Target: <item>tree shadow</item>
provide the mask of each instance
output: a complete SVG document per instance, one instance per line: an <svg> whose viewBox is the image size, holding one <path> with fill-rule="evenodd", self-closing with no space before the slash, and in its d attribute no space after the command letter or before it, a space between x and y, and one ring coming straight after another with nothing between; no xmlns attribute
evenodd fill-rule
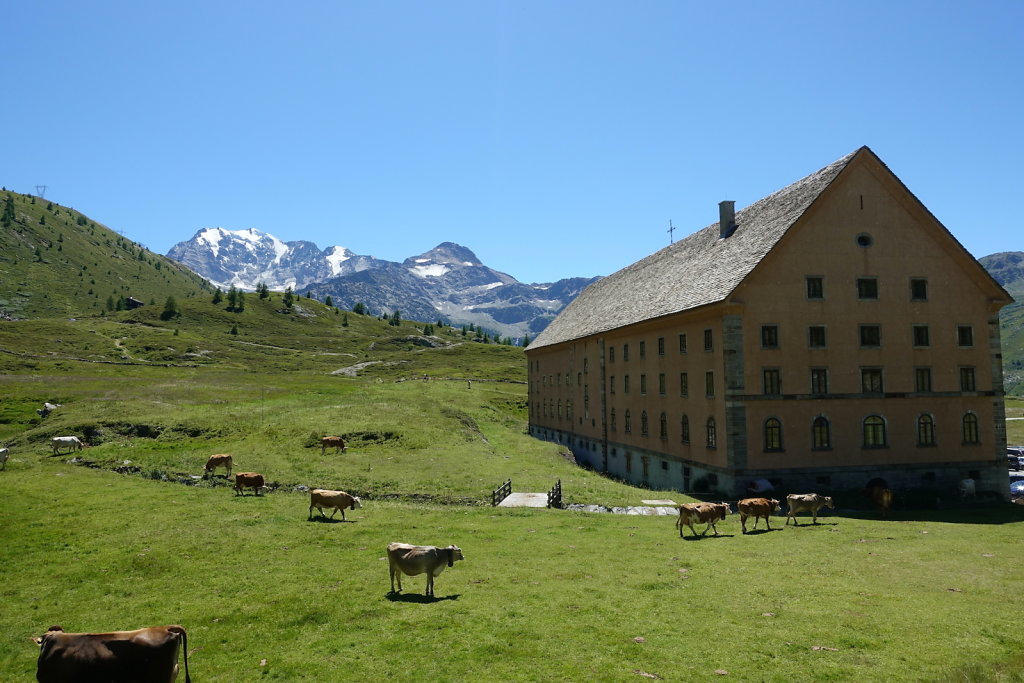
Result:
<svg viewBox="0 0 1024 683"><path fill-rule="evenodd" d="M442 597L430 596L419 594L406 594L389 591L386 595L387 599L392 602L398 602L418 604L432 604L437 602L458 600L461 594L454 594Z"/></svg>

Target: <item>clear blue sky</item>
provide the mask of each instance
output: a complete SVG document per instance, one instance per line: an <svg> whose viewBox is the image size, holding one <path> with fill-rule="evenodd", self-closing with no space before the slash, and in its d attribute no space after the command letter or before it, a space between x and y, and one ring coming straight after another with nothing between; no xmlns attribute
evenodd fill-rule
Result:
<svg viewBox="0 0 1024 683"><path fill-rule="evenodd" d="M1024 249L1020 212L1024 150L1024 3L868 0L854 2L764 1L512 2L178 1L41 0L5 4L0 52L3 86L0 185L23 193L45 183L47 199L76 208L160 253L205 227L257 228L287 240L304 239L398 261L450 240L469 247L488 265L526 282L609 274L668 244L670 218L681 237L717 220L717 202L732 198L739 209L864 145L869 145L975 256Z"/></svg>

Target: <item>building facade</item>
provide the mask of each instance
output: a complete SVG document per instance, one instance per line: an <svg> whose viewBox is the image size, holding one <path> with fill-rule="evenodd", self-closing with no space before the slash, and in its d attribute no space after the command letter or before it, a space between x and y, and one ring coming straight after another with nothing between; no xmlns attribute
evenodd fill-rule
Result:
<svg viewBox="0 0 1024 683"><path fill-rule="evenodd" d="M751 480L764 478L783 491L824 491L859 487L873 477L884 477L893 488L954 491L965 476L976 479L978 490L1008 492L998 311L1012 299L870 149L865 147L736 213L730 201L720 203L720 221L588 287L527 348L531 434L569 446L578 460L598 470L655 488L688 491L715 490L740 495Z"/></svg>

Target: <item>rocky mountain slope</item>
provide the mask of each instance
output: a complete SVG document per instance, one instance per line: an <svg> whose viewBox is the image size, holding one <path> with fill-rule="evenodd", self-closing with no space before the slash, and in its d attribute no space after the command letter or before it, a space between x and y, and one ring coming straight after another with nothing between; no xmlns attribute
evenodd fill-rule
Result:
<svg viewBox="0 0 1024 683"><path fill-rule="evenodd" d="M1005 307L1000 313L1001 338L1003 353L1004 384L1007 395L1024 396L1024 252L1000 252L982 258L978 260L999 284L1001 284L1017 301Z"/></svg>
<svg viewBox="0 0 1024 683"><path fill-rule="evenodd" d="M473 324L508 337L534 336L585 287L598 278L568 278L554 283L526 284L484 265L471 250L450 241L398 263L356 254L340 245L321 249L309 241L283 242L274 236L254 229L235 231L215 228L200 230L190 240L176 244L167 254L218 286L254 290L261 281L274 291L290 287L301 293L310 293L321 299L331 296L335 305L346 309L363 302L372 314L400 312L402 318L429 321L443 319L456 325Z"/></svg>

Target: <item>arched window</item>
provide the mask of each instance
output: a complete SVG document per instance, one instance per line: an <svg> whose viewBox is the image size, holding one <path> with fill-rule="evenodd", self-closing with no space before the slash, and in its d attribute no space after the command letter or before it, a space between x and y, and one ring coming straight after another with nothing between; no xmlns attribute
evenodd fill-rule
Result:
<svg viewBox="0 0 1024 683"><path fill-rule="evenodd" d="M649 436L649 425L648 414L646 410L643 410L641 416L641 432L642 436Z"/></svg>
<svg viewBox="0 0 1024 683"><path fill-rule="evenodd" d="M919 416L917 423L917 442L918 446L932 446L936 445L934 419L931 415L925 414Z"/></svg>
<svg viewBox="0 0 1024 683"><path fill-rule="evenodd" d="M709 448L717 448L717 440L715 419L713 417L709 417L706 424L706 446Z"/></svg>
<svg viewBox="0 0 1024 683"><path fill-rule="evenodd" d="M668 438L667 429L667 417L666 413L662 412L659 419L659 434L661 439L665 440Z"/></svg>
<svg viewBox="0 0 1024 683"><path fill-rule="evenodd" d="M823 416L817 416L812 423L812 448L816 450L825 450L831 448L830 424L828 419Z"/></svg>
<svg viewBox="0 0 1024 683"><path fill-rule="evenodd" d="M964 444L976 444L980 443L979 426L977 415L973 413L968 413L964 415L962 422L963 440Z"/></svg>
<svg viewBox="0 0 1024 683"><path fill-rule="evenodd" d="M625 413L625 427L624 431L627 433L631 433L631 412L627 409Z"/></svg>
<svg viewBox="0 0 1024 683"><path fill-rule="evenodd" d="M566 418L572 421L573 415L572 399L566 401Z"/></svg>
<svg viewBox="0 0 1024 683"><path fill-rule="evenodd" d="M682 443L686 444L690 444L690 425L689 421L688 416L684 414L681 419L681 439Z"/></svg>
<svg viewBox="0 0 1024 683"><path fill-rule="evenodd" d="M613 407L610 412L610 428L612 432L617 431L617 416L616 411Z"/></svg>
<svg viewBox="0 0 1024 683"><path fill-rule="evenodd" d="M868 448L878 448L887 446L886 437L886 426L885 421L880 415L870 415L863 420L863 447Z"/></svg>
<svg viewBox="0 0 1024 683"><path fill-rule="evenodd" d="M557 416L560 420L561 419L563 415L563 408L562 401L560 398L557 403Z"/></svg>
<svg viewBox="0 0 1024 683"><path fill-rule="evenodd" d="M773 417L766 420L764 424L764 451L778 451L782 450L782 425L780 420Z"/></svg>

